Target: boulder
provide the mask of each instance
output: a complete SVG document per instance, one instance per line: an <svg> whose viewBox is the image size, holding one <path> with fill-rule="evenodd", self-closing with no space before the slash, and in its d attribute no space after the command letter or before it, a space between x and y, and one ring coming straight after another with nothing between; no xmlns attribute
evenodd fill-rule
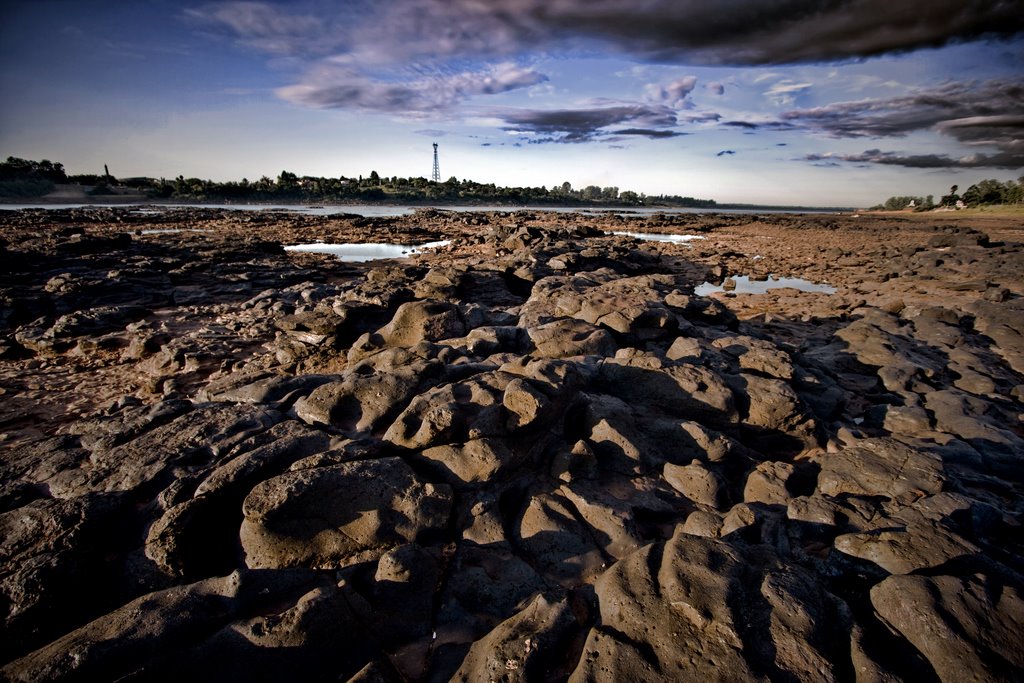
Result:
<svg viewBox="0 0 1024 683"><path fill-rule="evenodd" d="M450 513L452 492L447 485L425 482L399 457L374 460L358 461L333 466L290 472L261 483L246 497L243 507L244 515L240 535L248 567L259 568L304 566L321 568L343 566L356 561L379 557L391 547L424 539L446 527Z"/></svg>
<svg viewBox="0 0 1024 683"><path fill-rule="evenodd" d="M981 552L977 546L939 524L933 522L909 525L902 529L883 529L873 532L841 535L834 540L835 548L845 554L873 562L892 574L909 574L916 571L940 566L952 560Z"/></svg>
<svg viewBox="0 0 1024 683"><path fill-rule="evenodd" d="M428 468L440 479L457 488L473 485L490 484L503 478L514 468L522 462L522 456L516 453L505 441L488 438L469 440L465 444L442 445L424 449L410 458Z"/></svg>
<svg viewBox="0 0 1024 683"><path fill-rule="evenodd" d="M424 378L412 368L401 368L393 372L385 372L366 375L353 373L346 376L343 380L322 385L294 403L295 414L306 423L315 426L332 426L348 434L371 433L390 424L418 393Z"/></svg>
<svg viewBox="0 0 1024 683"><path fill-rule="evenodd" d="M823 457L817 487L820 493L835 497L845 493L860 496L882 496L888 498L895 498L905 494L923 495L937 493L942 490L944 481L942 460L937 456L912 448L889 437L859 440L855 445Z"/></svg>
<svg viewBox="0 0 1024 683"><path fill-rule="evenodd" d="M766 461L761 463L748 475L743 492L743 500L747 503L757 503L787 505L792 496L787 487L794 474L795 468L791 463Z"/></svg>
<svg viewBox="0 0 1024 683"><path fill-rule="evenodd" d="M719 476L707 468L698 460L694 460L690 465L681 466L670 463L665 464L663 470L663 477L673 488L695 503L707 506L713 509L720 509L725 500L725 488Z"/></svg>
<svg viewBox="0 0 1024 683"><path fill-rule="evenodd" d="M555 599L542 595L537 596L519 612L499 625L484 637L473 644L462 664L451 680L466 683L495 680L524 682L545 679L562 663L562 659L577 622L567 598Z"/></svg>
<svg viewBox="0 0 1024 683"><path fill-rule="evenodd" d="M308 572L297 573L257 572L242 570L221 578L213 578L145 595L63 636L52 643L6 665L0 671L6 681L69 680L116 680L145 669L155 660L166 658L173 663L174 655L198 643L223 626L243 616L281 602L297 592L304 593L318 580ZM158 673L151 668L150 675Z"/></svg>
<svg viewBox="0 0 1024 683"><path fill-rule="evenodd" d="M606 571L595 584L600 614L597 624L590 629L581 658L569 681L591 681L762 680L770 670L773 678L793 680L837 680L840 675L833 662L841 649L843 626L842 609L812 576L800 570L756 570L759 561L724 542L691 535L677 529L670 540L641 548Z"/></svg>
<svg viewBox="0 0 1024 683"><path fill-rule="evenodd" d="M378 331L387 346L409 347L424 341L434 341L464 336L467 331L457 306L446 302L430 300L422 300L409 302L401 305L390 322Z"/></svg>
<svg viewBox="0 0 1024 683"><path fill-rule="evenodd" d="M720 376L705 368L689 365L677 365L665 367L653 367L644 359L622 361L617 359L601 364L598 377L598 385L604 392L617 397L634 406L642 406L671 416L689 419L713 428L733 425L739 421L733 393Z"/></svg>
<svg viewBox="0 0 1024 683"><path fill-rule="evenodd" d="M951 683L965 681L979 682L1019 680L1024 672L1024 650L1020 646L1020 635L1024 619L1024 600L1020 585L1009 585L996 577L979 574L969 577L947 576L890 576L870 590L871 603L881 619L913 645L927 660L942 681Z"/></svg>
<svg viewBox="0 0 1024 683"><path fill-rule="evenodd" d="M390 443L410 449L424 449L436 445L460 443L485 437L504 436L508 434L509 413L503 405L504 391L514 376L499 371L479 373L468 379L432 388L416 396L387 429L382 438Z"/></svg>
<svg viewBox="0 0 1024 683"><path fill-rule="evenodd" d="M541 493L530 498L516 525L516 542L532 559L532 563L542 575L557 583L570 587L582 582L591 582L605 569L605 561L600 549L595 543L586 527L577 520L572 504L561 495Z"/></svg>
<svg viewBox="0 0 1024 683"><path fill-rule="evenodd" d="M513 379L506 387L503 394L502 403L510 414L509 425L511 429L526 427L547 421L552 416L549 412L551 402L546 395L531 385L528 381L521 379Z"/></svg>
<svg viewBox="0 0 1024 683"><path fill-rule="evenodd" d="M564 358L590 355L607 357L614 355L616 348L614 340L608 331L581 320L573 318L564 318L526 329L536 349L536 355L549 358Z"/></svg>

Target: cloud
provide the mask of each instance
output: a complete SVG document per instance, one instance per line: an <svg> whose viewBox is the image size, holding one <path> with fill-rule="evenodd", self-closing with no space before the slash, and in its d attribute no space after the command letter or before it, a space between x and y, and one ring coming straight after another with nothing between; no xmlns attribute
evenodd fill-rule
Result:
<svg viewBox="0 0 1024 683"><path fill-rule="evenodd" d="M530 142L578 143L591 141L611 134L624 135L643 135L649 137L670 137L676 134L666 129L675 126L677 122L674 111L667 107L659 105L622 104L624 105L574 109L544 110L511 110L499 114L506 124L506 130L544 136ZM603 130L613 125L633 124L629 128L612 131Z"/></svg>
<svg viewBox="0 0 1024 683"><path fill-rule="evenodd" d="M375 111L412 119L457 118L457 108L474 99L519 90L540 94L549 77L527 65L523 55L541 53L549 57L614 52L639 62L757 65L850 60L960 41L1012 37L1024 31L1024 15L1017 0L729 0L726 6L694 0L644 0L635 4L613 0L349 0L341 4L322 0L267 2L231 0L185 10L185 15L196 27L265 54L297 72L293 82L275 91L280 98L304 106ZM714 111L688 115L698 78L687 75L668 83L648 85L646 102L573 110L537 111L499 116L505 124L557 142L584 141L612 134L608 127L656 131L651 137L665 137L678 123L712 123L745 131L798 130L835 137L889 137L933 129L969 146L993 146L1005 153L1019 136L1019 126L993 120L1024 111L1021 81L952 83L883 100L863 100L788 111L772 120L733 113L725 123ZM779 105L791 107L812 85L764 74L776 80L764 93ZM721 96L726 86L714 81L703 86L707 93Z"/></svg>
<svg viewBox="0 0 1024 683"><path fill-rule="evenodd" d="M784 112L781 116L782 120L799 127L818 131L839 138L903 136L911 132L933 128L960 119L974 120L977 125L963 124L962 129L974 128L975 132L986 127L977 117L999 117L1019 115L1024 109L1024 80L995 79L982 82L950 82L936 88L915 90L905 95L887 99L872 99L834 103L821 107ZM954 124L950 130L958 128Z"/></svg>
<svg viewBox="0 0 1024 683"><path fill-rule="evenodd" d="M980 153L958 157L939 155L902 156L873 150L847 160L921 168L974 167L1016 168L1024 166L1024 106L1024 80L996 79L988 81L950 82L935 88L918 90L895 98L833 103L822 107L784 112L780 122L798 129L827 135L834 138L882 138L903 137L919 131L935 131L955 139L966 146L993 149L996 153Z"/></svg>
<svg viewBox="0 0 1024 683"><path fill-rule="evenodd" d="M650 0L640 3L626 3L616 0L491 0L486 4L494 14L507 18L509 26L520 26L524 38L580 35L604 40L621 50L642 59L730 64L763 64L843 60L940 45L987 36L1010 36L1024 30L1024 14L1017 3L998 0L849 0L825 2L818 0L732 0L726 6L694 0ZM472 0L454 0L453 7L477 4Z"/></svg>
<svg viewBox="0 0 1024 683"><path fill-rule="evenodd" d="M936 126L939 131L955 138L962 143L968 146L999 148L1005 152L1024 156L1024 114L999 114L995 115L981 115L943 121Z"/></svg>
<svg viewBox="0 0 1024 683"><path fill-rule="evenodd" d="M661 139L681 136L688 134L679 131L651 129L635 128L629 128L612 131L613 136L635 136L646 137L652 139Z"/></svg>
<svg viewBox="0 0 1024 683"><path fill-rule="evenodd" d="M704 111L706 112L701 112L682 114L678 117L681 122L692 123L715 123L720 121L722 117L718 112Z"/></svg>
<svg viewBox="0 0 1024 683"><path fill-rule="evenodd" d="M547 76L536 71L509 63L498 64L482 71L427 75L405 80L373 80L344 63L323 62L306 74L301 83L280 88L276 91L279 97L293 103L320 108L334 108L357 109L384 112L409 118L425 118L433 116L475 96L498 94L538 84L547 80Z"/></svg>
<svg viewBox="0 0 1024 683"><path fill-rule="evenodd" d="M782 121L769 119L755 120L746 120L739 119L722 122L721 125L726 127L740 129L752 133L758 131L780 131L791 130L795 128L793 124L787 121Z"/></svg>
<svg viewBox="0 0 1024 683"><path fill-rule="evenodd" d="M805 161L816 162L816 165L824 165L835 166L840 161L850 163L888 165L922 169L977 168L994 168L1015 169L1024 167L1024 153L973 154L956 158L941 154L906 155L893 152L885 152L878 149L872 149L859 154L811 154L804 157Z"/></svg>
<svg viewBox="0 0 1024 683"><path fill-rule="evenodd" d="M802 94L811 88L814 85L810 83L799 83L787 80L785 80L772 85L765 93L766 97L772 102L779 106L790 106L794 104L798 96Z"/></svg>
<svg viewBox="0 0 1024 683"><path fill-rule="evenodd" d="M649 100L679 109L688 108L694 106L687 99L697 85L697 76L685 76L666 85L650 84L646 86L647 95Z"/></svg>
<svg viewBox="0 0 1024 683"><path fill-rule="evenodd" d="M269 3L259 2L224 2L184 10L185 17L210 29L219 29L226 32L244 46L270 54L291 56L328 53L346 48L348 32L336 25L343 15L332 13L326 16L305 12L288 12Z"/></svg>
<svg viewBox="0 0 1024 683"><path fill-rule="evenodd" d="M344 50L372 63L448 57L503 58L538 49L551 53L595 42L642 61L719 64L766 64L845 60L991 37L1010 37L1024 31L1024 16L1018 2L1005 0L782 0L731 0L725 5L694 0L647 0L637 3L606 0L395 0L385 3L366 0L332 3L321 0L301 0L284 5L261 2L228 2L207 5L187 12L191 18L222 29L243 43L276 54L306 54L327 49Z"/></svg>

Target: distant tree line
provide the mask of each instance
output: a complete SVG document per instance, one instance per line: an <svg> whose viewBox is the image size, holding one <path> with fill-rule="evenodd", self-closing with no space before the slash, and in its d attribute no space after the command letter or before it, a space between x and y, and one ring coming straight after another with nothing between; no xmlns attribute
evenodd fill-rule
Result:
<svg viewBox="0 0 1024 683"><path fill-rule="evenodd" d="M240 181L221 182L180 176L172 180L145 178L116 179L108 175L66 176L62 166L48 161L35 162L10 157L0 165L0 196L21 197L42 196L53 190L53 183L74 183L92 187L90 193L97 197L114 188L130 188L155 200L250 202L380 202L385 203L546 204L552 205L671 206L710 208L717 206L714 200L675 195L647 195L614 187L587 186L576 190L568 181L552 187L504 187L451 177L445 182L434 182L423 178L382 177L374 170L368 176L331 178L302 176L283 170L276 179L264 176L254 181L244 178ZM13 187L27 192L2 192L2 185L7 182L20 183L27 180L37 184Z"/></svg>
<svg viewBox="0 0 1024 683"><path fill-rule="evenodd" d="M963 206L970 207L1001 205L1024 205L1024 175L1016 181L1003 182L993 179L987 179L970 186L962 195L958 194L959 186L953 184L948 194L941 196L938 203L935 203L932 194L926 197L898 196L889 197L884 203L871 208L877 210L899 211L911 208L918 211L930 210L939 207L956 207L959 201Z"/></svg>
<svg viewBox="0 0 1024 683"><path fill-rule="evenodd" d="M551 187L505 187L452 177L443 182L434 182L422 177L405 178L396 176L384 177L373 171L368 175L355 178L299 176L283 170L276 179L264 176L254 182L247 179L222 183L180 176L173 180L152 181L146 189L154 198L191 200L341 202L431 203L442 202L481 204L610 204L618 206L670 205L698 207L712 207L717 204L714 200L668 195L647 195L612 187L588 186L577 191L567 182Z"/></svg>
<svg viewBox="0 0 1024 683"><path fill-rule="evenodd" d="M69 182L62 164L49 161L51 160L31 161L8 156L6 161L0 164L0 197L33 197L45 195L54 189L55 184Z"/></svg>

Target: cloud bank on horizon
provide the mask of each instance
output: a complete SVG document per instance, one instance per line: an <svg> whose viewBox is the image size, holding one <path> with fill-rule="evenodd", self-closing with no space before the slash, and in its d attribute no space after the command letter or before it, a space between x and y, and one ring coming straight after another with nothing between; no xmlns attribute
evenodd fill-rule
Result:
<svg viewBox="0 0 1024 683"><path fill-rule="evenodd" d="M832 139L870 138L889 142L927 131L969 150L965 153L910 154L872 149L859 153L807 153L805 160L931 168L1024 168L1024 78L957 79L932 87L914 87L897 95L834 101L817 107L798 107L801 96L815 87L813 83L782 79L766 87L763 96L784 110L766 116L762 110L717 110L715 102L730 86L689 74L643 84L641 95L633 97L579 96L572 106L536 106L499 102L501 94L559 87L559 77L542 71L544 61L611 53L641 65L763 67L844 62L974 41L1011 41L1024 30L1024 9L1020 2L1000 0L937 0L902 2L887 0L730 0L713 4L694 0L487 0L396 0L386 3L358 0L339 4L313 0L297 3L217 2L186 10L189 19L207 30L230 38L246 49L297 65L295 82L275 90L279 98L301 106L371 112L422 121L482 121L526 144L616 142L632 137L664 141L701 130L790 131ZM707 95L699 105L693 94Z"/></svg>

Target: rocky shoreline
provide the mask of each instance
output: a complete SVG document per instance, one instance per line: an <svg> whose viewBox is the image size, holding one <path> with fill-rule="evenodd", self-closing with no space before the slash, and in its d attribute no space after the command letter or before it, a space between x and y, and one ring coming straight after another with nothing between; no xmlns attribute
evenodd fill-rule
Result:
<svg viewBox="0 0 1024 683"><path fill-rule="evenodd" d="M185 209L94 208L0 213L0 605L0 674L6 680L286 680L415 681L562 680L997 681L1024 678L1024 459L1024 228L1019 219L991 217L682 214L660 215L421 211L394 219ZM315 242L451 243L398 260L351 264L282 247ZM701 282L773 275L829 283L835 294L776 288L764 294L693 294ZM614 232L697 234L689 244L641 240Z"/></svg>

